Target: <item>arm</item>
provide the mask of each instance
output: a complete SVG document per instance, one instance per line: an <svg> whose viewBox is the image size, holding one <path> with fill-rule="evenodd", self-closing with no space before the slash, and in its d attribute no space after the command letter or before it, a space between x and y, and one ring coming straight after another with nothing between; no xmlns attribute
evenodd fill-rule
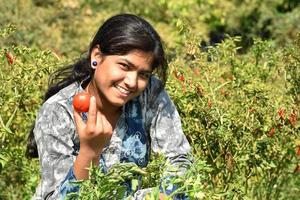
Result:
<svg viewBox="0 0 300 200"><path fill-rule="evenodd" d="M111 138L113 130L111 125L106 118L101 112L97 110L95 97L91 97L89 109L87 122L83 121L79 113L74 109L74 117L77 131L79 136L80 144L80 150L74 164L74 173L77 178L81 180L89 178L89 173L88 169L91 164L98 166L99 164L99 158L105 145L108 144Z"/></svg>
<svg viewBox="0 0 300 200"><path fill-rule="evenodd" d="M88 118L86 122L82 120L81 116L78 112L74 111L74 115L75 125L72 116L72 110L68 111L67 108L57 103L49 104L45 103L39 114L35 129L35 135L38 146L39 156L41 165L42 173L41 189L42 197L48 196L51 199L63 198L69 193L78 191L80 187L70 183L76 180L89 179L89 173L88 169L91 163L94 165L99 165L99 158L105 145L109 142L112 132L112 128L107 120L96 108L96 102L93 96L90 101L90 106L88 114ZM80 142L80 149L78 155L74 154L72 136L77 138Z"/></svg>

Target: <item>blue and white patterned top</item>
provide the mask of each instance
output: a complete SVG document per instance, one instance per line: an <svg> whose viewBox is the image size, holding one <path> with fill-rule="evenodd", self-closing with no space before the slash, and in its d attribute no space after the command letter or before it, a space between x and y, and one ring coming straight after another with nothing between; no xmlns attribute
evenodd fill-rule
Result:
<svg viewBox="0 0 300 200"><path fill-rule="evenodd" d="M100 157L100 166L104 172L108 170L113 165L119 162L132 162L141 167L147 166L151 150L156 153L163 153L172 165L177 165L182 164L189 165L191 161L189 160L190 146L182 131L180 119L177 110L165 90L163 90L155 96L154 91L160 82L152 76L148 85L144 92L139 96L125 104L122 108L122 113L113 132L110 142L104 149ZM78 191L80 187L69 184L70 181L76 180L73 170L73 164L78 153L80 146L73 116L73 108L72 103L74 95L83 90L79 84L73 83L60 91L55 95L48 99L42 106L38 114L34 130L34 133L38 148L41 171L41 181L32 200L46 199L63 199L70 192ZM172 186L167 193L172 192ZM83 118L87 117L85 112ZM137 196L136 199L142 199Z"/></svg>

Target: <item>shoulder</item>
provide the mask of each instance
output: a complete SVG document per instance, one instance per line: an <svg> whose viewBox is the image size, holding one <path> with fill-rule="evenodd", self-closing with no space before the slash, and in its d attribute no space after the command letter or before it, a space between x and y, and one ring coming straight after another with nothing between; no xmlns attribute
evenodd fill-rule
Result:
<svg viewBox="0 0 300 200"><path fill-rule="evenodd" d="M73 83L59 91L59 92L52 96L46 101L44 103L41 108L46 107L52 108L55 107L64 107L69 110L70 109L72 109L72 103L74 95L80 91L82 91L83 90L79 84L77 83Z"/></svg>
<svg viewBox="0 0 300 200"><path fill-rule="evenodd" d="M40 109L38 113L37 120L38 121L43 121L52 118L57 118L64 119L68 118L71 119L73 114L73 109L72 104L73 96L79 91L83 89L76 83L74 83L62 89L57 93L44 102Z"/></svg>
<svg viewBox="0 0 300 200"><path fill-rule="evenodd" d="M148 85L144 92L139 97L141 102L150 109L154 109L158 107L172 103L172 102L167 92L163 86L162 82L157 78L154 76L152 76L149 81Z"/></svg>
<svg viewBox="0 0 300 200"><path fill-rule="evenodd" d="M44 104L56 104L54 103L62 104L71 103L67 101L70 101L76 93L82 90L83 90L80 85L76 82L74 83L73 83L68 86L67 86L59 91L59 92L49 98Z"/></svg>
<svg viewBox="0 0 300 200"><path fill-rule="evenodd" d="M155 76L151 76L148 83L147 88L145 90L146 93L152 94L156 92L161 92L159 91L163 90L163 85L161 81L156 77Z"/></svg>
<svg viewBox="0 0 300 200"><path fill-rule="evenodd" d="M144 117L144 119L147 124L147 126L152 122L155 117L162 116L169 116L173 115L176 111L176 108L169 95L166 90L162 87L162 84L160 80L155 77L152 77L149 81L149 83L147 87L143 93L138 97L142 108L142 112Z"/></svg>
<svg viewBox="0 0 300 200"><path fill-rule="evenodd" d="M82 89L78 87L78 84L74 83L64 88L44 102L39 111L37 115L37 119L36 119L34 131L36 139L40 138L43 132L46 135L59 135L59 137L64 137L62 133L66 133L69 131L74 129L73 109L72 104L72 100L75 93L76 95L76 91Z"/></svg>

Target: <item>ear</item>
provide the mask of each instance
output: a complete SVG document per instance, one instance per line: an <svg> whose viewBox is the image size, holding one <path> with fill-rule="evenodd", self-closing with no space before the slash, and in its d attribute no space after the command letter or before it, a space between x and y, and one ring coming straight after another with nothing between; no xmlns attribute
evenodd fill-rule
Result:
<svg viewBox="0 0 300 200"><path fill-rule="evenodd" d="M92 49L91 53L91 57L90 60L96 60L99 64L102 60L102 54L100 48L100 47L101 46L97 45Z"/></svg>

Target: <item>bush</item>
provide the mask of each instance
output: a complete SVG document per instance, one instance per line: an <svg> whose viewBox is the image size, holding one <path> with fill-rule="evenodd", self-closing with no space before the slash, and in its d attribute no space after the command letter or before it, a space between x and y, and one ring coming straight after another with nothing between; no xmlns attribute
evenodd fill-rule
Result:
<svg viewBox="0 0 300 200"><path fill-rule="evenodd" d="M296 199L299 192L299 173L293 172L299 164L299 154L297 157L297 149L299 149L299 123L297 119L299 112L299 92L294 90L299 88L298 80L299 76L299 56L298 51L300 47L298 43L281 49L276 49L271 41L264 41L257 39L247 55L237 55L238 47L234 45L239 42L241 38L229 38L215 47L210 47L207 52L201 52L197 47L195 42L186 45L186 54L171 63L171 72L173 76L170 80L168 89L176 104L182 117L184 130L194 149L194 154L197 159L205 160L212 169L208 181L208 187L212 188L212 194L220 194L219 198L256 199ZM214 196L203 195L209 200Z"/></svg>

